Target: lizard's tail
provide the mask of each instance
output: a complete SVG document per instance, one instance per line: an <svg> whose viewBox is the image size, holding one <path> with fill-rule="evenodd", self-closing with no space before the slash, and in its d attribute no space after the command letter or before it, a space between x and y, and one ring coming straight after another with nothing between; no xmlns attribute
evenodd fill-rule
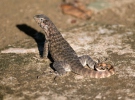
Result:
<svg viewBox="0 0 135 100"><path fill-rule="evenodd" d="M79 73L83 76L85 77L96 78L105 78L110 76L114 74L115 72L114 68L112 67L111 69L107 70L108 69L100 71L90 70L87 68L82 68Z"/></svg>
<svg viewBox="0 0 135 100"><path fill-rule="evenodd" d="M87 72L82 76L88 76L92 78L105 78L110 76L114 74L114 69L107 71L109 70L102 71L88 70L89 69L86 70L86 68L82 71L86 71Z"/></svg>

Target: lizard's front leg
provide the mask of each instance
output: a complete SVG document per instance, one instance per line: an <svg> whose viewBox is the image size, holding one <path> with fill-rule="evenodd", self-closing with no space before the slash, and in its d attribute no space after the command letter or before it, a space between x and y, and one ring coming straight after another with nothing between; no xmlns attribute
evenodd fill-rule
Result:
<svg viewBox="0 0 135 100"><path fill-rule="evenodd" d="M79 59L82 65L84 66L88 65L90 68L95 69L94 66L95 68L96 62L94 61L93 60L90 56L86 55L82 55L84 56L79 57Z"/></svg>
<svg viewBox="0 0 135 100"><path fill-rule="evenodd" d="M57 71L59 75L63 75L67 72L72 70L71 69L70 65L63 61L57 61L53 63L53 68Z"/></svg>
<svg viewBox="0 0 135 100"><path fill-rule="evenodd" d="M44 58L47 58L48 54L49 45L49 41L47 39L44 44L44 48L43 55Z"/></svg>

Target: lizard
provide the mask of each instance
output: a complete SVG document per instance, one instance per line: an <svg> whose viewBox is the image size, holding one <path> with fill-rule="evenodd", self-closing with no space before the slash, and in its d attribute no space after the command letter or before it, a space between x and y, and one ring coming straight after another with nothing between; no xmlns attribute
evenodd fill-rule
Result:
<svg viewBox="0 0 135 100"><path fill-rule="evenodd" d="M45 38L46 38L44 45L44 57L48 58L47 57L49 52L53 60L53 66L54 70L56 70L59 75L64 75L69 71L70 71L77 74L81 75L85 77L96 78L105 78L110 76L114 74L115 72L114 67L112 65L108 64L101 62L103 63L98 63L93 60L89 55L84 55L80 57L77 56L77 54L69 44L63 37L59 30L56 27L52 21L46 16L42 14L38 15L36 15L35 14L34 19L39 25L43 30L45 34ZM92 70L89 69L84 67L86 65L92 69Z"/></svg>

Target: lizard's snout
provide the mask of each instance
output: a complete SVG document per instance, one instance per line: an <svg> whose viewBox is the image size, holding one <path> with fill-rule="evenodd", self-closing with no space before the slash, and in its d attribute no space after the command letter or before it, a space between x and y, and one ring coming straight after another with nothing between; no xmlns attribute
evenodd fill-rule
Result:
<svg viewBox="0 0 135 100"><path fill-rule="evenodd" d="M36 20L39 18L38 14L37 16L36 14L33 18Z"/></svg>

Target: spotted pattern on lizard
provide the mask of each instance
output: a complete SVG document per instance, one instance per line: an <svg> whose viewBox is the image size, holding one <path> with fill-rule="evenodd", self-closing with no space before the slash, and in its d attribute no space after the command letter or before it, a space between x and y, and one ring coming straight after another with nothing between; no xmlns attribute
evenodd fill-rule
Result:
<svg viewBox="0 0 135 100"><path fill-rule="evenodd" d="M45 42L44 49L44 54L46 58L49 52L54 61L53 64L53 68L57 71L59 75L64 75L67 71L71 71L75 73L86 77L95 78L103 78L108 77L114 74L114 67L111 65L104 63L96 63L90 56L86 55L84 55L80 57L78 57L76 53L66 40L63 38L61 34L51 20L46 16L41 14L42 15L35 15L34 18L35 20L44 31L46 40ZM84 67L86 65L92 69L92 70L89 69Z"/></svg>

